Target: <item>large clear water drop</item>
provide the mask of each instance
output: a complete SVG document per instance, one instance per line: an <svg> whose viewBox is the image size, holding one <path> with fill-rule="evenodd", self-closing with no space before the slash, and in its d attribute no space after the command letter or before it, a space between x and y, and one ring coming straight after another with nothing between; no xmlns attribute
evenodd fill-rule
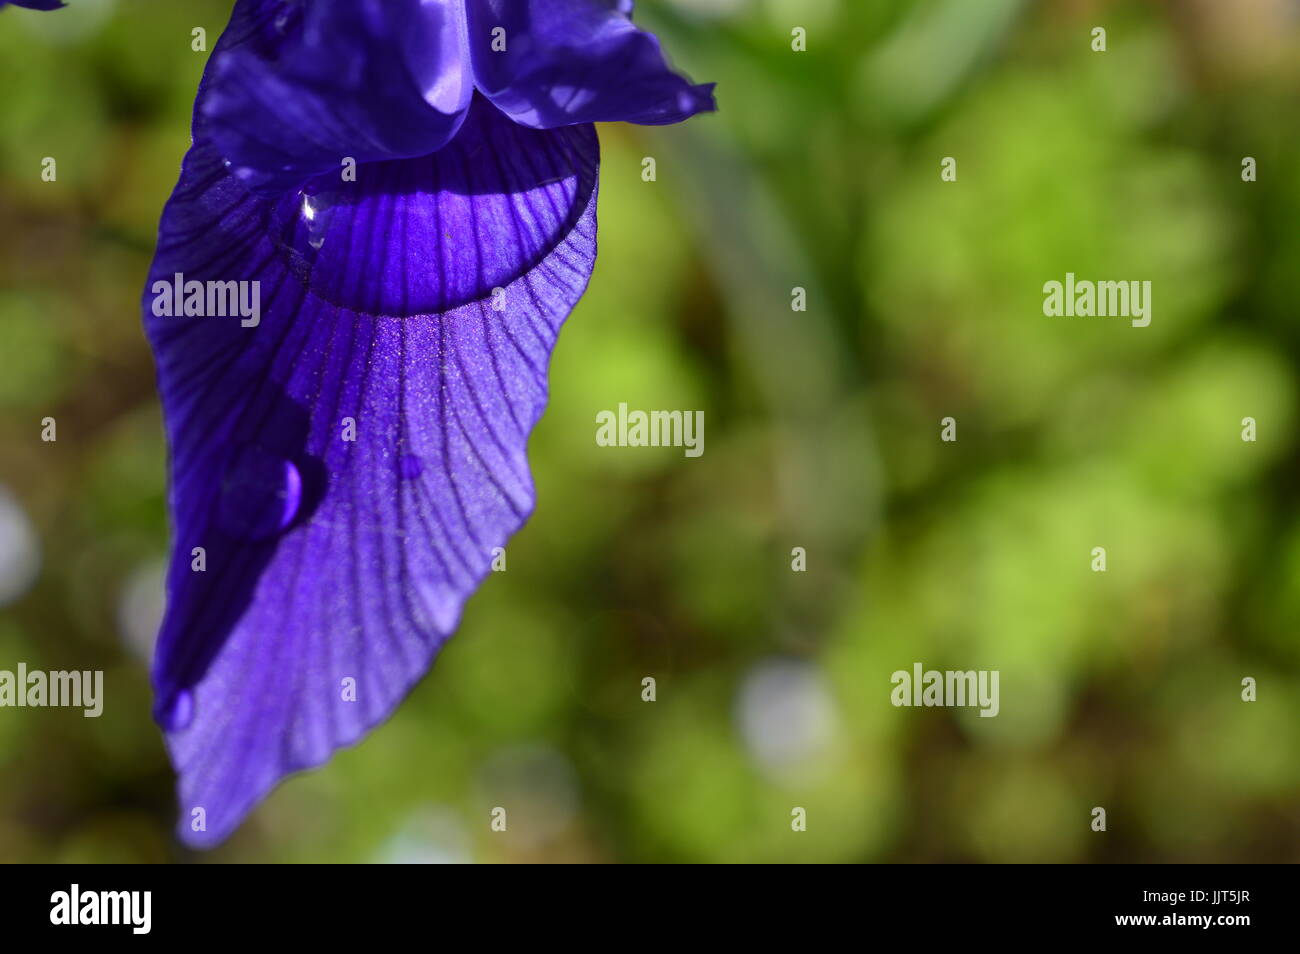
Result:
<svg viewBox="0 0 1300 954"><path fill-rule="evenodd" d="M302 480L299 470L292 462L251 442L236 451L221 480L218 521L222 530L242 540L259 541L274 537L289 527L297 515L302 501Z"/></svg>

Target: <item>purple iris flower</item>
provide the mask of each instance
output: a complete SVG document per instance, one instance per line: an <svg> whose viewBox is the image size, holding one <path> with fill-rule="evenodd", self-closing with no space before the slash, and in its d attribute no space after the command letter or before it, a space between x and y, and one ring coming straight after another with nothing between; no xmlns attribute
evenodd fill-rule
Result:
<svg viewBox="0 0 1300 954"><path fill-rule="evenodd" d="M39 10L53 10L65 6L64 0L0 0L0 10L10 4L21 7Z"/></svg>
<svg viewBox="0 0 1300 954"><path fill-rule="evenodd" d="M154 351L169 443L173 551L153 675L157 717L179 776L180 834L192 846L222 841L283 775L321 763L391 714L456 627L465 601L535 505L525 443L546 405L548 360L560 326L585 290L596 256L597 121L670 124L715 107L710 86L694 86L668 69L655 38L631 25L629 0L238 0L198 88L191 147L166 207L143 300L145 329Z"/></svg>

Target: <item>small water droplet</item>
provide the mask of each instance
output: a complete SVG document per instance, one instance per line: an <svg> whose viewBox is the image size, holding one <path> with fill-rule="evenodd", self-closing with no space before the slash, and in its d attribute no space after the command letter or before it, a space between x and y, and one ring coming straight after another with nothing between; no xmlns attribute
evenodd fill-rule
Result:
<svg viewBox="0 0 1300 954"><path fill-rule="evenodd" d="M273 20L273 26L277 33L282 35L287 34L292 25L296 25L301 18L302 10L300 0L281 0L280 7Z"/></svg>
<svg viewBox="0 0 1300 954"><path fill-rule="evenodd" d="M423 462L417 455L408 453L401 456L399 463L399 474L404 479L413 479L419 477L423 471Z"/></svg>
<svg viewBox="0 0 1300 954"><path fill-rule="evenodd" d="M325 243L339 196L337 192L321 188L320 184L310 183L295 194L291 193L283 198L278 205L274 214L275 222L274 228L282 246L300 261L300 267L312 267L316 261L316 256Z"/></svg>
<svg viewBox="0 0 1300 954"><path fill-rule="evenodd" d="M301 209L301 218L306 231L305 237L308 244L313 250L318 250L323 246L325 239L325 231L328 219L327 212L330 207L325 199L309 194L303 194Z"/></svg>
<svg viewBox="0 0 1300 954"><path fill-rule="evenodd" d="M291 524L298 512L302 497L302 479L297 467L290 461L249 442L237 450L221 481L217 521L224 531L238 538L253 541L262 540L275 536Z"/></svg>
<svg viewBox="0 0 1300 954"><path fill-rule="evenodd" d="M154 714L155 719L164 731L173 732L183 731L192 723L195 711L193 696L190 691L182 689L157 703Z"/></svg>

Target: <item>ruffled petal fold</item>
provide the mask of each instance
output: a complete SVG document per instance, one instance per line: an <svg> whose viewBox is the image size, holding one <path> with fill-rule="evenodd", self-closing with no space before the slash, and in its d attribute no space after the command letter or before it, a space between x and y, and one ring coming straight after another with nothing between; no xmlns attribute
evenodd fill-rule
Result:
<svg viewBox="0 0 1300 954"><path fill-rule="evenodd" d="M541 131L518 126L476 99L456 139L433 155L360 166L355 183L329 176L269 197L248 192L207 139L196 139L162 218L158 247L143 301L146 332L155 353L171 456L169 501L175 528L167 604L153 669L158 713L179 778L180 836L195 847L216 844L285 774L318 764L387 717L425 672L494 558L534 507L525 443L546 404L548 360L560 326L583 292L595 261L597 140L588 124ZM169 315L191 302L211 313L211 287L231 315Z"/></svg>
<svg viewBox="0 0 1300 954"><path fill-rule="evenodd" d="M630 0L614 3L609 0L465 0L470 52L477 88L517 123L537 128L551 128L575 123L618 121L656 125L680 122L700 112L714 110L713 84L695 85L669 69L656 37L632 25Z"/></svg>
<svg viewBox="0 0 1300 954"><path fill-rule="evenodd" d="M212 55L196 111L196 138L210 136L238 179L259 193L272 194L320 173L339 172L346 164L426 155L445 145L457 132L474 90L465 44L464 7L456 0L238 0L228 29Z"/></svg>

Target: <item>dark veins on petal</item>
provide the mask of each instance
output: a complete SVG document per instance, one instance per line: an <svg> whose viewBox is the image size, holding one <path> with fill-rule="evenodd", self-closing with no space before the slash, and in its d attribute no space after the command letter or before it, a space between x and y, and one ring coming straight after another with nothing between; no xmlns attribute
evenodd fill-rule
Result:
<svg viewBox="0 0 1300 954"><path fill-rule="evenodd" d="M158 710L180 778L181 836L196 846L219 842L285 773L320 763L391 713L454 629L465 600L489 570L492 547L503 546L534 506L525 443L545 404L547 367L557 331L585 288L595 257L596 137L588 124L545 132L524 128L478 99L453 144L430 156L362 165L355 183L317 180L272 196L253 195L234 177L211 142L198 136L164 215L144 301L146 331L155 352L171 454L170 503L175 527L166 612L154 663ZM231 317L155 317L153 288L178 273L187 281L260 281L261 321L254 329ZM191 569L196 546L207 555L203 572ZM207 828L195 832L189 821L202 807ZM355 441L344 440L348 419L355 423ZM340 689L355 679L355 702Z"/></svg>
<svg viewBox="0 0 1300 954"><path fill-rule="evenodd" d="M315 178L277 200L270 221L272 233L288 264L315 295L331 303L368 314L404 316L445 310L483 296L545 258L573 227L582 208L574 203L582 184L574 175L574 143L566 136L529 136L479 99L458 136L432 158L416 162L384 162L369 164L356 182L343 182L337 172ZM407 230L401 245L392 242L403 216L414 216L418 227ZM360 254L377 265L366 273L353 267Z"/></svg>
<svg viewBox="0 0 1300 954"><path fill-rule="evenodd" d="M668 123L714 108L711 85L695 86L669 70L655 38L630 24L631 0L239 0L201 81L190 149L164 214L143 304L146 332L154 351L171 455L169 501L174 527L167 605L154 660L155 708L179 776L182 838L194 845L216 844L286 773L320 763L388 716L428 668L493 559L534 507L526 440L545 407L549 358L560 326L581 296L594 265L598 149L593 120ZM175 280L187 283L241 283L261 315L254 328L235 317L175 317L153 309Z"/></svg>

